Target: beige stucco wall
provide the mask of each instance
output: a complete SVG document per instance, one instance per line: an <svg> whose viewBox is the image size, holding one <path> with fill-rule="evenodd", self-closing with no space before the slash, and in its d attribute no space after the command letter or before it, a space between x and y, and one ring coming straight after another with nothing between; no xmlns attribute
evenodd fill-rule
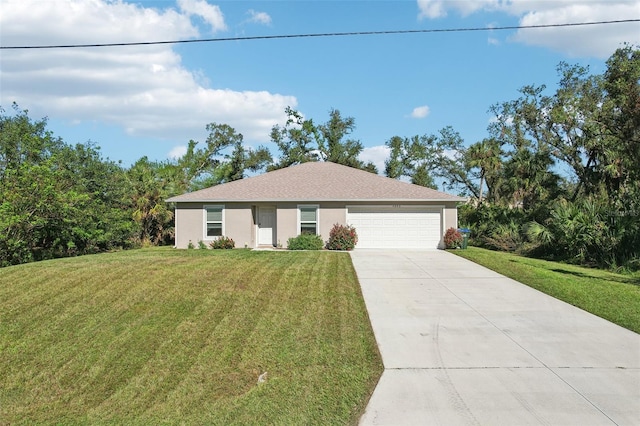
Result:
<svg viewBox="0 0 640 426"><path fill-rule="evenodd" d="M345 203L340 203L331 202L327 203L320 203L320 207L319 220L320 220L319 233L326 242L329 238L330 230L336 223L342 225L346 224L346 214L347 212Z"/></svg>
<svg viewBox="0 0 640 426"><path fill-rule="evenodd" d="M224 235L231 238L235 241L237 249L245 246L250 247L255 247L255 229L254 216L251 204L226 203L224 213Z"/></svg>
<svg viewBox="0 0 640 426"><path fill-rule="evenodd" d="M450 203L447 205L445 205L444 213L444 217L443 234L448 228L452 227L456 228L458 227L457 218L457 203Z"/></svg>
<svg viewBox="0 0 640 426"><path fill-rule="evenodd" d="M319 233L325 241L328 239L330 230L335 223L346 224L346 210L345 203L333 202L301 202L299 203L281 203L277 204L277 242L286 248L288 239L298 235L298 207L302 205L315 205L319 206L319 211L318 215L319 223Z"/></svg>
<svg viewBox="0 0 640 426"><path fill-rule="evenodd" d="M175 239L175 246L179 248L187 248L190 240L196 247L199 240L203 239L204 230L203 217L204 219L203 208L203 204L199 203L179 203L176 208L175 215L175 224L176 228Z"/></svg>
<svg viewBox="0 0 640 426"><path fill-rule="evenodd" d="M257 234L256 219L257 210L261 206L271 206L276 207L276 244L280 244L285 248L288 239L298 235L298 205L320 205L319 218L319 232L325 242L328 238L330 231L334 224L346 224L346 205L390 205L398 203L344 202L305 202L298 203L179 203L176 209L176 237L175 246L179 248L187 248L190 240L197 248L197 243L201 240L208 244L212 240L206 238L204 234L204 206L224 204L224 235L232 238L236 243L236 247L256 247ZM401 205L414 205L435 206L443 209L442 234L450 227L457 227L457 202L405 203Z"/></svg>
<svg viewBox="0 0 640 426"><path fill-rule="evenodd" d="M236 247L243 247L245 243L250 247L253 247L255 243L255 231L252 208L250 204L240 203L228 203L224 204L220 203L179 203L176 209L176 231L175 246L178 248L187 248L190 241L197 247L199 241L209 244L213 239L205 236L205 215L204 210L205 206L214 205L224 205L223 219L224 227L223 231L224 235L232 238L236 243Z"/></svg>
<svg viewBox="0 0 640 426"><path fill-rule="evenodd" d="M276 205L277 209L276 214L277 218L276 219L277 223L276 228L276 243L283 247L287 247L287 240L291 237L295 237L297 234L297 204L291 203L280 203Z"/></svg>

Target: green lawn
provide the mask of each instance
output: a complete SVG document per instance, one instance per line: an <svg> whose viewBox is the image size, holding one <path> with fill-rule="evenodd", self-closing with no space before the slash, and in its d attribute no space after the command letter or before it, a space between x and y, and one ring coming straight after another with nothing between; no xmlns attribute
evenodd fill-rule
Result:
<svg viewBox="0 0 640 426"><path fill-rule="evenodd" d="M350 258L346 253L324 252L279 252L178 250L163 248L138 250L34 263L0 269L0 424L356 424L382 371L382 365ZM258 376L266 371L266 381L258 384Z"/></svg>
<svg viewBox="0 0 640 426"><path fill-rule="evenodd" d="M468 259L529 286L631 330L640 333L640 274L626 275L560 263L528 258L504 252L498 252L469 246L468 250L451 250L452 253Z"/></svg>

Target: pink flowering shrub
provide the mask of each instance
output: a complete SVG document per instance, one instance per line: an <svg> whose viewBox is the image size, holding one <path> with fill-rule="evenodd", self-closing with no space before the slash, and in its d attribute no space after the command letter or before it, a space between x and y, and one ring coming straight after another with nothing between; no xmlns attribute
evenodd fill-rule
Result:
<svg viewBox="0 0 640 426"><path fill-rule="evenodd" d="M445 248L449 249L461 247L463 241L463 237L461 233L455 228L451 227L446 232L444 236L444 240Z"/></svg>
<svg viewBox="0 0 640 426"><path fill-rule="evenodd" d="M235 248L235 244L234 240L229 237L223 236L221 236L210 243L209 246L213 249L231 249Z"/></svg>
<svg viewBox="0 0 640 426"><path fill-rule="evenodd" d="M354 227L350 226L335 224L330 232L329 240L327 241L326 248L330 250L352 250L358 242L358 239L356 231Z"/></svg>

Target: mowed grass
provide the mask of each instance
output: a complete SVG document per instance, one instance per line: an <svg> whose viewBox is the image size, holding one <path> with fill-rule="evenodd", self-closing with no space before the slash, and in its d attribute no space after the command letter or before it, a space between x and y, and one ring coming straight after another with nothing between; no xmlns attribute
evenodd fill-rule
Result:
<svg viewBox="0 0 640 426"><path fill-rule="evenodd" d="M503 252L498 252L469 246L468 250L453 250L452 253L473 261L520 282L640 334L640 273L627 275L555 262L529 258Z"/></svg>
<svg viewBox="0 0 640 426"><path fill-rule="evenodd" d="M130 251L42 262L0 269L0 424L356 424L382 371L382 365L349 255L331 252L281 252L178 250L163 248ZM266 371L266 381L258 383L258 376Z"/></svg>

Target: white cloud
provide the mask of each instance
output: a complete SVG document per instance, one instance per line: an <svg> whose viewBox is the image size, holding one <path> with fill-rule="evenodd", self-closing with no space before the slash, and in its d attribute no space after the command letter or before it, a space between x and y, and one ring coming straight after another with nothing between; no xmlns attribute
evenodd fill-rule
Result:
<svg viewBox="0 0 640 426"><path fill-rule="evenodd" d="M220 9L217 5L210 5L204 0L178 0L177 2L180 9L187 14L199 16L205 20L211 27L212 31L223 31L227 29L224 21L224 17Z"/></svg>
<svg viewBox="0 0 640 426"><path fill-rule="evenodd" d="M446 11L443 2L438 0L417 0L419 11L418 19L430 18L432 19L446 16Z"/></svg>
<svg viewBox="0 0 640 426"><path fill-rule="evenodd" d="M371 162L377 167L379 174L384 174L385 162L389 157L390 152L390 148L385 145L380 145L364 148L358 157L362 161L366 163Z"/></svg>
<svg viewBox="0 0 640 426"><path fill-rule="evenodd" d="M571 56L593 56L603 58L609 57L617 47L621 47L623 42L640 43L640 33L637 22L618 24L583 26L577 27L518 30L513 40L526 44L547 47L563 52ZM590 2L586 3L568 2L555 9L539 10L530 11L521 18L520 24L524 26L555 24L571 22L590 22L625 19L640 16L640 1L612 1L608 2Z"/></svg>
<svg viewBox="0 0 640 426"><path fill-rule="evenodd" d="M508 3L517 2L518 0L509 1L501 0L417 0L419 11L419 19L430 18L438 18L447 16L447 9L454 9L464 16L471 14L479 10L484 9L492 10L498 8L503 4Z"/></svg>
<svg viewBox="0 0 640 426"><path fill-rule="evenodd" d="M181 145L173 148L167 155L168 158L171 159L175 160L180 158L184 156L187 152L188 147L183 145Z"/></svg>
<svg viewBox="0 0 640 426"><path fill-rule="evenodd" d="M418 118L418 119L427 117L430 112L430 108L426 105L422 106L420 106L413 109L411 116L413 118Z"/></svg>
<svg viewBox="0 0 640 426"><path fill-rule="evenodd" d="M519 18L519 25L523 26L620 20L638 17L640 12L640 0L595 0L591 1L575 0L540 1L532 0L476 0L472 1L458 0L449 1L443 0L417 0L419 11L418 19L444 17L450 9L464 16L482 11L489 12L500 12ZM606 58L625 42L636 44L640 43L640 33L635 22L631 23L572 27L559 28L525 29L518 30L511 40L517 42L550 48L572 56L590 56Z"/></svg>
<svg viewBox="0 0 640 426"><path fill-rule="evenodd" d="M249 21L252 22L266 25L270 25L272 21L271 17L265 12L259 12L252 9L251 9L247 12L250 16L250 17Z"/></svg>
<svg viewBox="0 0 640 426"><path fill-rule="evenodd" d="M57 44L138 42L163 39L167 36L185 38L198 36L198 29L192 25L188 15L181 14L172 9L158 10L120 1L95 0L91 1L65 0L49 1L27 0L3 0L0 18L0 31L3 45L38 45ZM29 55L36 56L33 51Z"/></svg>
<svg viewBox="0 0 640 426"><path fill-rule="evenodd" d="M271 126L285 121L284 110L286 106L296 107L296 97L260 91L242 91L209 87L199 71L190 71L183 66L181 57L168 45L103 48L51 49L43 50L3 50L0 72L0 104L5 105L14 101L34 114L74 122L91 121L120 126L130 134L149 137L196 139L205 135L205 125L213 121L231 125L249 141L267 142ZM0 35L4 46L48 44L101 43L181 39L199 36L198 29L191 22L190 15L196 13L205 15L207 21L215 22L215 9L209 9L197 1L180 1L186 11L179 13L172 9L160 10L112 0L58 0L54 2L37 0L3 0L0 22Z"/></svg>

